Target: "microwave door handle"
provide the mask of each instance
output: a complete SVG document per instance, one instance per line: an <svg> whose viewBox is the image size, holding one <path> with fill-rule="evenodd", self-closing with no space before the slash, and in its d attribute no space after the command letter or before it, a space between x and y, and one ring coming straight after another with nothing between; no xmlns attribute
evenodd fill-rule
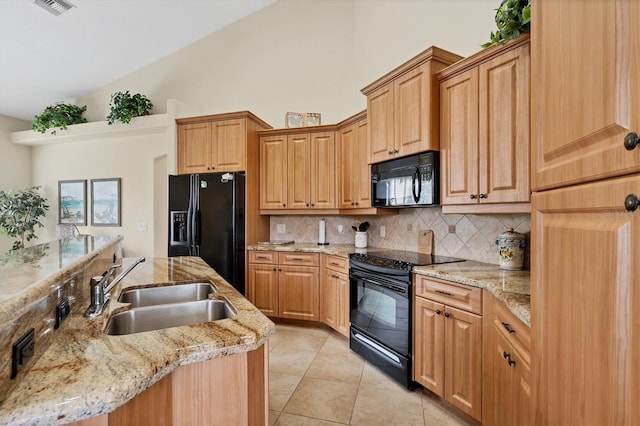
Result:
<svg viewBox="0 0 640 426"><path fill-rule="evenodd" d="M422 184L421 180L420 171L417 167L412 177L412 187L413 197L416 204L419 202L422 190ZM416 190L416 181L417 183L417 193Z"/></svg>

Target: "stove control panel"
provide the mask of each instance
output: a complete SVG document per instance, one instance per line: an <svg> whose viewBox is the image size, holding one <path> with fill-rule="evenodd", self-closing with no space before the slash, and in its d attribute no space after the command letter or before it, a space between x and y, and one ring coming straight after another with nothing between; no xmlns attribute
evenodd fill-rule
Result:
<svg viewBox="0 0 640 426"><path fill-rule="evenodd" d="M370 265L387 268L411 272L413 265L407 262L391 259L378 257L366 254L359 253L351 254L351 259L354 261Z"/></svg>

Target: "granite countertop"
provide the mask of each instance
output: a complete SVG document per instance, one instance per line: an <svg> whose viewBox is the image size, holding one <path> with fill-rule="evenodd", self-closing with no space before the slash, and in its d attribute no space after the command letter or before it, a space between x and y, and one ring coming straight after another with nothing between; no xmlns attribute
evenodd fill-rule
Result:
<svg viewBox="0 0 640 426"><path fill-rule="evenodd" d="M58 336L29 372L0 406L0 424L52 424L67 423L109 413L151 386L179 366L257 349L275 332L275 325L203 261L195 257L152 258L138 265L114 288L106 312L94 319L83 318L83 312L73 312L56 332ZM120 336L109 336L103 333L110 314L125 309L126 305L115 302L123 289L146 287L164 283L191 282L195 280L211 281L217 289L217 297L225 297L238 313L235 317L212 322Z"/></svg>
<svg viewBox="0 0 640 426"><path fill-rule="evenodd" d="M528 270L516 271L507 271L499 269L498 265L490 264L467 260L468 261L435 265L414 267L413 271L419 274L476 287L485 288L504 304L521 320L529 327L531 322L530 313L530 274Z"/></svg>
<svg viewBox="0 0 640 426"><path fill-rule="evenodd" d="M417 266L412 269L416 273L471 286L485 288L504 304L521 320L530 327L530 275L528 270L516 271L506 271L499 269L499 265L479 262L471 260L461 262L424 266ZM349 253L388 250L376 247L369 247L365 249L356 249L354 245L344 244L332 244L321 246L311 243L296 243L284 245L256 245L248 247L249 250L282 251L315 252L347 257Z"/></svg>
<svg viewBox="0 0 640 426"><path fill-rule="evenodd" d="M85 263L100 255L101 251L115 241L122 240L122 236L96 236L82 235L71 239L57 240L24 249L15 250L0 254L0 320L0 326L16 318L19 313L32 302L48 295L60 282L68 271Z"/></svg>

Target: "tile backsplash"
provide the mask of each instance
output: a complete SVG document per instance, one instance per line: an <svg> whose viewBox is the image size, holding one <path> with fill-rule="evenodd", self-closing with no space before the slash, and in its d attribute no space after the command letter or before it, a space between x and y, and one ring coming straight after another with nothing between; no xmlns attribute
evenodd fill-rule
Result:
<svg viewBox="0 0 640 426"><path fill-rule="evenodd" d="M510 228L527 235L528 242L530 231L530 214L475 215L443 214L440 207L421 208L401 209L397 215L387 216L326 216L326 241L335 244L353 244L355 235L351 227L357 220L369 222L368 239L368 246L400 250L417 251L419 231L432 230L434 234L433 254L459 257L489 263L498 264L498 254L495 242L499 234ZM322 216L270 216L270 239L275 240L293 240L298 243L313 243L318 241L319 220ZM284 225L285 233L278 233L278 225ZM528 248L525 252L525 267L528 267ZM380 227L385 227L385 237L381 237ZM341 224L345 232L341 235L337 229Z"/></svg>

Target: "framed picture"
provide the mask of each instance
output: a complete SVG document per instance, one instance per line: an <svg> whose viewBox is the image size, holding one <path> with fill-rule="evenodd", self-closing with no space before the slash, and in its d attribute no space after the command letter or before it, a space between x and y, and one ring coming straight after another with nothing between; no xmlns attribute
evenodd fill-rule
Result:
<svg viewBox="0 0 640 426"><path fill-rule="evenodd" d="M94 226L121 226L121 178L111 178L107 179L91 179L91 195L92 217L91 224Z"/></svg>
<svg viewBox="0 0 640 426"><path fill-rule="evenodd" d="M67 180L63 181L58 181L58 195L59 217L59 224L64 224L87 225L87 220L86 216L87 212L86 194L86 180Z"/></svg>

